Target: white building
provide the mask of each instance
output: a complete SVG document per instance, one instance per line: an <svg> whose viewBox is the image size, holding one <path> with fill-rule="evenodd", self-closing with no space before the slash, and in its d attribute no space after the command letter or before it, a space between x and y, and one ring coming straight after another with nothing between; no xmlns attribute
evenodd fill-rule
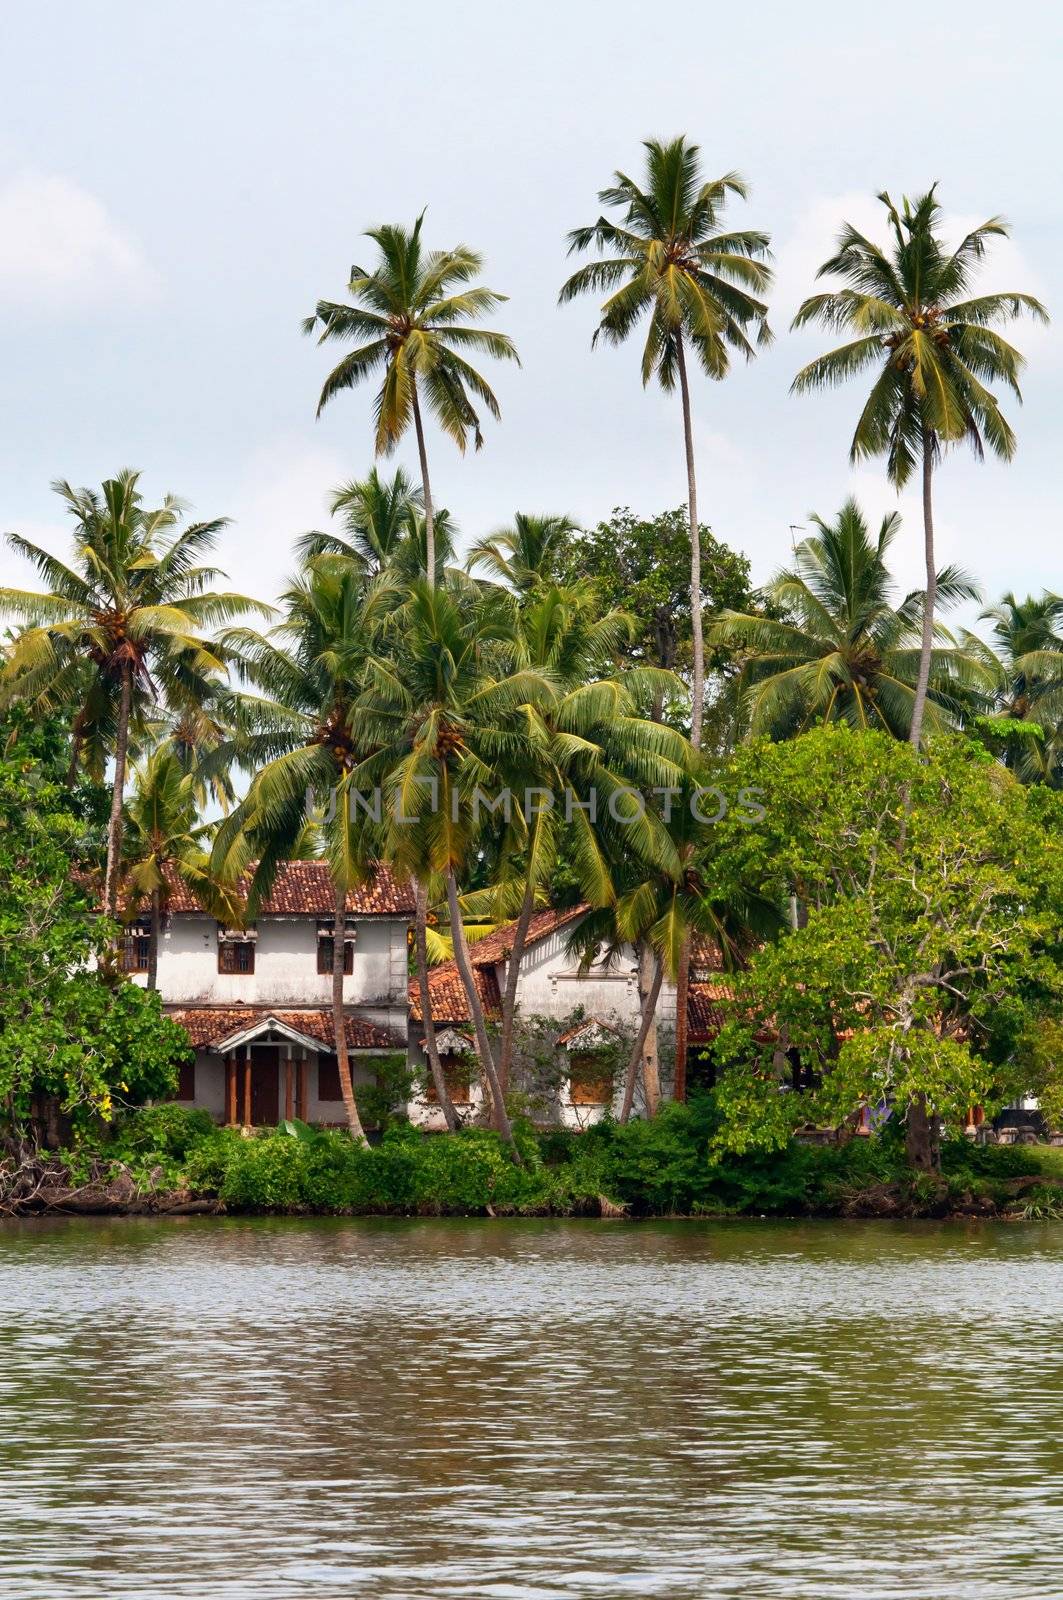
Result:
<svg viewBox="0 0 1063 1600"><path fill-rule="evenodd" d="M265 1127L294 1116L320 1125L345 1122L335 1056L331 1003L333 898L327 863L300 860L283 865L253 925L227 929L206 913L176 876L170 881L158 955L157 984L165 1009L188 1033L196 1055L181 1072L177 1098L231 1124ZM567 1126L582 1127L600 1118L619 1095L602 1070L603 1047L634 1036L640 1009L636 952L626 947L617 962L582 965L569 947L587 907L537 912L531 922L518 980L517 1003L520 1019L545 1019L544 1045L557 1064L553 1113ZM381 866L372 883L348 895L344 990L347 1040L355 1089L374 1083L384 1056L407 1055L420 1083L428 1081L419 986L409 979L409 934L414 912L413 892ZM454 961L433 968L429 985L439 1048L455 1102L470 1121L481 1102L468 1002ZM470 948L479 993L489 1021L498 1022L515 926L509 922ZM688 1012L692 1047L705 1043L718 1032L720 986L712 982L712 952L696 951ZM133 982L145 983L150 953L150 927L144 919L129 925L123 959ZM409 1103L410 1118L427 1128L444 1125L431 1088L424 1088ZM675 1026L675 989L665 984L657 1007L661 1037L670 1039Z"/></svg>
<svg viewBox="0 0 1063 1600"><path fill-rule="evenodd" d="M556 1107L562 1125L583 1128L619 1106L621 1087L601 1069L602 1052L610 1034L633 1039L640 1017L637 957L634 948L627 945L613 964L597 961L586 968L571 950L572 937L588 910L582 905L565 910L544 910L532 916L516 986L519 1017L554 1019L561 1030L552 1039L560 1060ZM454 961L432 968L429 984L438 1051L458 1111L474 1114L482 1095L473 1070L475 1053L468 1000ZM693 958L688 1013L688 1041L693 1048L709 1043L723 1024L719 1003L727 992L718 979L719 951L699 940ZM477 989L488 1021L499 1020L516 923L501 926L469 948ZM427 1074L420 989L416 979L410 986L410 1053L421 1075ZM676 988L663 985L656 1013L662 1038L675 1035ZM430 1088L410 1106L411 1117L426 1127L443 1127L443 1119Z"/></svg>
<svg viewBox="0 0 1063 1600"><path fill-rule="evenodd" d="M180 881L172 880L158 955L157 983L166 1011L186 1029L195 1048L195 1060L182 1070L178 1098L226 1122L263 1126L294 1115L320 1124L345 1121L335 1057L331 1007L333 895L327 863L301 861L284 864L253 925L227 930L206 914ZM354 1086L371 1082L380 1057L407 1050L408 931L413 914L413 893L381 867L372 884L348 894L344 992ZM150 950L150 928L142 921L130 925L123 962L134 981L145 982Z"/></svg>

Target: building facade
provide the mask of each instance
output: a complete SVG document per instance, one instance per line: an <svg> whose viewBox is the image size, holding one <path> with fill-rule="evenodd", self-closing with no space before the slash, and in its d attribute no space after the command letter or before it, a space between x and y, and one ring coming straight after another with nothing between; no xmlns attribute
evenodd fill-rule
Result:
<svg viewBox="0 0 1063 1600"><path fill-rule="evenodd" d="M336 1061L332 1018L333 892L326 862L286 862L253 924L229 929L208 916L181 882L171 881L159 945L157 983L166 1011L187 1029L196 1057L182 1072L178 1099L209 1112L220 1122L267 1126L292 1115L323 1124L345 1122ZM413 914L413 892L380 867L372 883L348 894L344 966L346 1033L355 1085L373 1082L381 1057L407 1052L408 931ZM140 920L129 925L123 961L133 982L146 982L151 930Z"/></svg>

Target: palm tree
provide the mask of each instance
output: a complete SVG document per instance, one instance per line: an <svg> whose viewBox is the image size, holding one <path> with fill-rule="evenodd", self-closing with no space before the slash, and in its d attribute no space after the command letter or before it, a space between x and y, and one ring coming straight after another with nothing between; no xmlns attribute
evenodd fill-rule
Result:
<svg viewBox="0 0 1063 1600"><path fill-rule="evenodd" d="M466 566L470 572L482 565L492 576L520 592L527 592L537 584L557 581L558 558L570 535L577 531L577 525L566 515L536 515L516 512L511 526L500 529L475 544L469 552Z"/></svg>
<svg viewBox="0 0 1063 1600"><path fill-rule="evenodd" d="M741 948L751 927L765 935L777 922L767 904L753 898L723 904L712 895L711 824L702 820L693 804L692 780L688 777L671 787L676 802L669 809L666 822L672 856L649 863L628 852L615 858L616 901L590 912L573 934L570 945L581 953L584 962L616 960L625 946L634 946L641 965L648 954L649 977L640 970L640 1025L628 1060L619 1120L626 1123L632 1112L638 1069L643 1066L646 1105L651 1115L660 1087L646 1075L647 1041L654 1026L661 988L666 977L676 988L676 1013L674 1099L686 1099L689 975L691 938L695 933L711 937L719 945L726 968L739 964Z"/></svg>
<svg viewBox="0 0 1063 1600"><path fill-rule="evenodd" d="M507 298L480 285L467 287L482 269L482 256L463 245L444 251L425 251L421 243L422 213L411 229L391 224L367 231L380 253L374 268L352 267L348 289L353 305L321 300L302 326L308 335L320 331L318 341L353 340L356 346L328 375L319 399L318 416L337 392L355 387L375 371L384 374L376 400L376 453L390 454L412 421L418 446L426 530L428 582L435 582L435 521L421 404L423 399L439 425L464 454L470 434L477 450L483 443L479 418L471 396L477 397L497 419L500 415L498 400L487 382L466 358L466 352L482 352L498 359L519 360L508 335L469 325Z"/></svg>
<svg viewBox="0 0 1063 1600"><path fill-rule="evenodd" d="M1009 591L998 604L981 612L982 619L992 622L991 645L986 645L973 634L965 636L965 645L980 656L995 676L997 714L1007 722L1021 724L1032 731L1008 740L1006 726L1001 729L1006 739L1004 762L1016 767L1023 781L1063 782L1063 597L1049 593L1020 600ZM1033 734L1032 728L1041 729L1039 737Z"/></svg>
<svg viewBox="0 0 1063 1600"><path fill-rule="evenodd" d="M334 890L332 1016L338 1070L350 1134L365 1143L350 1071L343 996L343 966L348 892L371 877L380 841L370 814L351 802L352 773L367 751L356 707L387 592L369 581L355 563L321 556L311 560L282 596L282 620L265 637L248 629L230 630L225 641L241 672L264 693L240 702L241 718L229 754L254 773L244 800L218 827L213 853L214 871L224 879L254 861L248 904L251 915L268 893L280 864L291 857L304 836L309 799L314 802Z"/></svg>
<svg viewBox="0 0 1063 1600"><path fill-rule="evenodd" d="M41 713L74 705L72 770L82 763L100 773L107 753L114 761L103 905L106 916L115 914L122 828L122 803L131 730L162 708L178 713L202 703L216 689L225 665L225 652L202 637L201 630L254 610L270 610L245 596L214 591L210 586L225 574L201 563L227 519L192 524L177 532L185 507L171 495L155 510L145 508L138 487L139 473L127 469L103 484L101 492L58 481L53 486L75 521L75 559L70 567L18 534L7 534L8 546L31 561L50 587L45 593L0 588L0 609L28 623L17 638L2 672L0 704L20 699Z"/></svg>
<svg viewBox="0 0 1063 1600"><path fill-rule="evenodd" d="M848 499L832 523L812 515L816 531L796 548L793 568L781 571L767 587L766 597L777 616L724 612L711 630L711 641L747 652L740 679L751 732L786 738L816 722L840 720L860 728L880 728L899 738L908 738L914 711L924 599L922 593L909 594L897 608L892 601L893 582L885 559L902 522L896 511L883 518L874 542L856 500ZM970 649L945 636L932 654L927 712L935 732L954 726L977 692L988 693L990 678ZM938 598L950 603L980 598L978 588L966 574L952 567L936 575Z"/></svg>
<svg viewBox="0 0 1063 1600"><path fill-rule="evenodd" d="M655 694L679 687L671 675L652 668L617 672L615 664L622 645L630 641L634 621L619 610L603 614L595 585L586 581L565 588L538 584L519 609L510 662L513 669L538 673L555 691L524 710L531 734L499 763L515 802L499 847L499 913L503 915L514 892L520 900L502 1000L501 1046L498 1071L503 1093L508 1089L513 1053L518 979L528 931L538 896L548 890L564 825L570 857L582 895L594 907L615 899L611 860L636 858L665 871L678 869L671 838L655 813L634 800L633 794L672 788L681 782L690 765L691 749L682 734L639 715L639 706Z"/></svg>
<svg viewBox="0 0 1063 1600"><path fill-rule="evenodd" d="M324 553L356 562L371 578L386 574L398 586L427 573L427 527L421 490L414 487L401 467L387 483L373 467L365 480L351 480L333 492L330 504L331 515L341 518L343 534L313 530L296 540L296 552L304 562ZM433 517L434 581L441 582L453 557L458 530L446 508L437 508Z"/></svg>
<svg viewBox="0 0 1063 1600"><path fill-rule="evenodd" d="M850 331L856 337L801 368L791 388L796 392L831 387L867 370L877 374L857 424L850 450L851 461L886 453L889 478L899 490L921 464L926 584L919 669L908 737L919 748L931 672L937 587L932 498L933 471L945 446L966 439L980 459L987 445L1003 461L1013 458L1016 439L987 383L1004 382L1021 401L1018 379L1025 358L993 328L1028 312L1042 322L1049 320L1043 306L1030 295L1014 292L970 296L975 270L983 258L988 239L1008 236L1008 225L997 216L970 231L952 251L941 237L941 210L934 187L911 203L906 197L900 210L886 192L878 196L886 209L891 239L885 250L846 223L833 254L816 276L840 276L845 286L806 298L793 321L795 329L816 321L833 331Z"/></svg>
<svg viewBox="0 0 1063 1600"><path fill-rule="evenodd" d="M127 804L124 833L125 876L131 910L146 899L150 908L151 928L147 988L156 989L160 929L174 877L183 881L205 909L227 924L240 920L241 908L236 891L219 883L210 872L209 826L198 822L196 776L183 770L179 754L171 742L158 745L133 773L133 793Z"/></svg>
<svg viewBox="0 0 1063 1600"><path fill-rule="evenodd" d="M667 393L680 386L687 474L691 554L691 604L693 627L692 742L700 748L704 689L704 657L695 465L687 359L688 346L709 378L721 379L728 374L732 350L751 358L754 352L746 331L755 328L757 344L770 341L766 306L758 297L771 283L769 237L758 231L719 232L722 213L729 196L747 198L747 184L734 172L709 182L703 179L699 147L681 136L667 143L646 140L646 174L641 187L622 172L599 195L600 203L621 213L619 222L606 216L569 234L570 254L594 246L607 257L582 267L569 278L559 294L562 304L583 292L609 291L594 338L620 344L645 316L649 321L641 368L644 386L655 376Z"/></svg>
<svg viewBox="0 0 1063 1600"><path fill-rule="evenodd" d="M426 903L430 885L439 881L445 890L455 959L470 1008L478 1060L498 1132L511 1144L512 1132L469 954L458 880L469 865L492 804L506 784L506 772L528 741L541 738L532 710L553 695L548 678L531 668L491 669L513 637L512 613L482 600L475 589L434 588L421 578L411 584L407 598L388 620L394 651L383 651L371 662L357 714L367 739L379 748L354 775L364 786L387 785L387 854L399 871L417 879ZM419 940L417 953L423 1000L427 986L426 959Z"/></svg>

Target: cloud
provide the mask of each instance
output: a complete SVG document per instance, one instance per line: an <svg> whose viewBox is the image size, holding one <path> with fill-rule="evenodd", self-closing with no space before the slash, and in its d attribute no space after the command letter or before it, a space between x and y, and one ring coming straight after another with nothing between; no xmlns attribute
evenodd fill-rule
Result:
<svg viewBox="0 0 1063 1600"><path fill-rule="evenodd" d="M326 506L330 490L355 474L332 449L291 437L280 437L245 461L223 509L232 517L232 524L221 537L216 554L218 563L228 573L234 588L272 603L296 565L292 547L297 536L311 529L331 526Z"/></svg>
<svg viewBox="0 0 1063 1600"><path fill-rule="evenodd" d="M0 184L0 302L21 307L45 305L61 314L128 298L149 296L156 287L156 277L135 240L123 230L96 196L64 177L24 171Z"/></svg>

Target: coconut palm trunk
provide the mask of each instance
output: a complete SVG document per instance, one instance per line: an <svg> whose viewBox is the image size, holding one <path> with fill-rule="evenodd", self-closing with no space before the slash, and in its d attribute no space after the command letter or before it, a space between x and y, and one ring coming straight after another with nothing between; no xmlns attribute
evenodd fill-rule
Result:
<svg viewBox="0 0 1063 1600"><path fill-rule="evenodd" d="M502 998L502 1030L498 1075L503 1094L509 1092L514 1042L516 1003L520 969L534 907L535 883L530 871L507 963L506 983Z"/></svg>
<svg viewBox="0 0 1063 1600"><path fill-rule="evenodd" d="M132 663L126 659L121 666L121 688L115 750L115 766L110 814L107 835L107 850L104 891L104 915L113 918L116 912L118 877L122 838L122 811L127 761L132 700L133 674Z"/></svg>
<svg viewBox="0 0 1063 1600"><path fill-rule="evenodd" d="M922 445L922 491L926 580L926 594L922 625L920 660L913 707L909 740L915 749L919 749L928 687L932 655L937 584L932 495L934 439L929 429L924 429Z"/></svg>
<svg viewBox="0 0 1063 1600"><path fill-rule="evenodd" d="M697 505L696 480L692 433L692 415L683 336L680 330L676 336L676 350L681 392L688 493L688 508L691 548L691 573L690 596L693 645L693 668L691 714L691 742L696 750L701 746L704 693L704 647L701 605L701 557Z"/></svg>
<svg viewBox="0 0 1063 1600"><path fill-rule="evenodd" d="M427 581L430 587L434 587L436 574L434 512L429 475L426 445L415 376L411 376L411 399L421 473L425 521Z"/></svg>
<svg viewBox="0 0 1063 1600"><path fill-rule="evenodd" d="M355 1099L346 1035L343 988L346 923L346 888L336 883L334 910L332 964L332 1014L338 1073L350 1136L363 1146L368 1144Z"/></svg>
<svg viewBox="0 0 1063 1600"><path fill-rule="evenodd" d="M647 1009L651 1009L651 1022L644 1042L642 1071L647 1118L653 1119L657 1114L660 1102L660 1087L656 1003L650 1008L650 997L654 974L654 961L652 949L647 941L640 941L637 952L638 960L638 985L640 1001L640 1016L646 1016Z"/></svg>
<svg viewBox="0 0 1063 1600"><path fill-rule="evenodd" d="M437 1044L428 976L427 935L428 894L427 886L417 879L415 886L415 955L425 1037L424 1041L433 1086L449 1132L457 1132L459 1125L458 1117L447 1087Z"/></svg>
<svg viewBox="0 0 1063 1600"><path fill-rule="evenodd" d="M157 888L152 890L150 898L150 936L148 966L146 986L149 991L157 989L159 944L161 933L161 894Z"/></svg>
<svg viewBox="0 0 1063 1600"><path fill-rule="evenodd" d="M477 989L462 920L456 879L452 869L448 869L446 875L447 892L455 959L466 993L474 1026L474 1032L481 1071L486 1082L492 1103L492 1119L495 1127L505 1141L515 1148L512 1131L487 1032L483 1009Z"/></svg>
<svg viewBox="0 0 1063 1600"><path fill-rule="evenodd" d="M624 1094L618 1120L623 1124L629 1120L633 1105L635 1085L640 1061L644 1060L646 1042L655 1019L656 1009L663 980L664 971L661 959L658 955L654 960L652 981L642 1014L639 1031L628 1060L625 1078Z"/></svg>
<svg viewBox="0 0 1063 1600"><path fill-rule="evenodd" d="M677 363L681 390L687 475L691 549L691 580L690 593L693 647L693 671L691 713L691 742L696 751L701 748L704 692L704 648L701 606L701 567L691 409L682 330L677 333ZM690 963L690 936L688 932L683 942L677 975L674 1096L678 1102L686 1099L687 1011Z"/></svg>

